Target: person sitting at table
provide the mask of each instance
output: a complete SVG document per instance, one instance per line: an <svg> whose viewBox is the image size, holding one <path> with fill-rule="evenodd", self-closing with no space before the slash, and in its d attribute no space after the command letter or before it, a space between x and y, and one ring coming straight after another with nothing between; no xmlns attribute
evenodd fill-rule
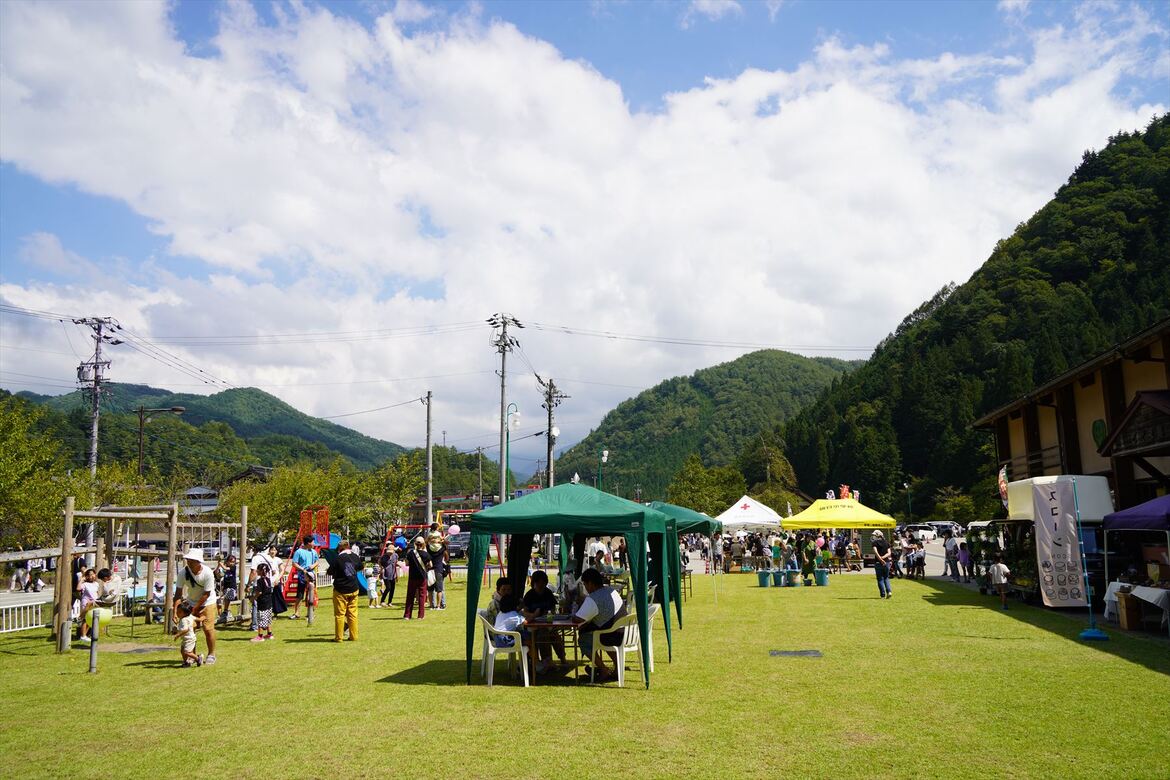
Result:
<svg viewBox="0 0 1170 780"><path fill-rule="evenodd" d="M520 601L510 592L500 599L499 612L493 623L495 629L502 631L520 631L523 638L527 638L527 632L522 629L524 618L519 611ZM514 647L514 639L510 637L493 636L493 642L496 647Z"/></svg>
<svg viewBox="0 0 1170 780"><path fill-rule="evenodd" d="M613 646L622 639L622 631L605 632L615 621L627 614L626 606L615 589L605 584L601 574L596 569L587 569L580 575L587 594L586 598L574 616L574 622L578 623L578 631L581 650L587 659L596 664L597 670L596 678L602 680L613 679L615 675L607 669L603 655L595 650L599 644Z"/></svg>
<svg viewBox="0 0 1170 780"><path fill-rule="evenodd" d="M554 614L557 608L557 600L555 595L548 587L548 574L542 570L536 570L531 577L532 588L524 595L522 613L525 619L530 620L548 616ZM534 659L537 673L547 670L554 648L560 661L565 662L565 652L563 642L559 635L549 636L549 631L538 633L540 640L537 644L538 659Z"/></svg>
<svg viewBox="0 0 1170 780"><path fill-rule="evenodd" d="M506 596L511 595L512 589L510 581L503 577L499 577L496 583L496 589L492 596L488 606L485 611L486 613L485 617L494 624L497 617L500 613L503 600Z"/></svg>

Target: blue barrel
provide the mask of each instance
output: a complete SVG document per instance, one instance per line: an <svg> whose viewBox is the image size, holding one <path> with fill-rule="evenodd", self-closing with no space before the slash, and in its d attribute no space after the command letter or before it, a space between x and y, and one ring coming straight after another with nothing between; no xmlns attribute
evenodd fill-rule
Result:
<svg viewBox="0 0 1170 780"><path fill-rule="evenodd" d="M761 570L757 572L759 587L764 588L769 587L770 581L770 572Z"/></svg>
<svg viewBox="0 0 1170 780"><path fill-rule="evenodd" d="M802 583L799 570L789 569L786 573L789 586L798 587L802 585Z"/></svg>
<svg viewBox="0 0 1170 780"><path fill-rule="evenodd" d="M772 579L774 587L784 587L786 583L785 574L784 570L777 569L772 571Z"/></svg>
<svg viewBox="0 0 1170 780"><path fill-rule="evenodd" d="M814 574L816 585L821 587L828 586L829 582L829 570L824 568L819 568L814 570Z"/></svg>

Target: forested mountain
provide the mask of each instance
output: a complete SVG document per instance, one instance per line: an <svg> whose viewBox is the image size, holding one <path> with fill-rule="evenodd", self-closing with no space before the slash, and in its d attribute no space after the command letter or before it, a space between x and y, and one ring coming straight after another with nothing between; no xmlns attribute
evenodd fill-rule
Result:
<svg viewBox="0 0 1170 780"><path fill-rule="evenodd" d="M599 427L557 460L558 481L568 480L575 471L591 485L598 469L598 452L603 449L611 451L609 462L602 466L603 487L633 498L636 485L640 485L643 499L665 498L667 485L689 455L698 454L707 467L731 465L752 438L779 425L816 397L836 378L852 368L853 364L833 358L809 358L777 350L765 350L747 354L733 361L697 371L689 377L674 377L620 404L603 418Z"/></svg>
<svg viewBox="0 0 1170 780"><path fill-rule="evenodd" d="M904 481L913 484L915 514L925 514L936 491L947 486L971 491L986 513L994 507L994 464L989 435L969 428L974 419L1170 314L1170 118L1156 118L1144 132L1118 134L1099 152L1089 151L1056 197L997 246L983 266L963 286L947 286L903 321L862 368L846 376L786 425L787 453L802 489L814 495L843 482L859 488L877 508L892 512L905 505Z"/></svg>
<svg viewBox="0 0 1170 780"><path fill-rule="evenodd" d="M209 396L176 393L143 385L110 383L102 400L103 415L100 436L100 453L115 459L137 458L137 415L132 412L140 406L159 408L182 406L186 411L179 417L158 413L147 427L145 447L151 459L170 458L180 462L201 462L214 459L270 465L300 461L324 463L342 454L359 468L371 468L406 451L400 445L376 439L331 422L308 416L270 394L254 388L229 389ZM66 420L49 417L70 453L83 462L88 432L88 397L77 391L60 396L20 395L43 404L65 416Z"/></svg>

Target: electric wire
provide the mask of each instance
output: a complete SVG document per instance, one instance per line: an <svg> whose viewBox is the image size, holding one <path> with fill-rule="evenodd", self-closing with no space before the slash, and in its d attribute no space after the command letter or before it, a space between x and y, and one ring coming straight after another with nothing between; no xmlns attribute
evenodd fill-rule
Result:
<svg viewBox="0 0 1170 780"><path fill-rule="evenodd" d="M873 350L872 346L787 344L763 343L740 341L727 341L681 337L652 336L564 326L529 321L529 327L546 332L562 333L570 335L649 343L722 348L845 351L869 352Z"/></svg>

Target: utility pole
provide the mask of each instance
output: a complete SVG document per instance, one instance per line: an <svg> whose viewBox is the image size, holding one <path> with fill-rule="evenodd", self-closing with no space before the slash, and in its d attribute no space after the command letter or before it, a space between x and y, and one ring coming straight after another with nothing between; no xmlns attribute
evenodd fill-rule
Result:
<svg viewBox="0 0 1170 780"><path fill-rule="evenodd" d="M443 448L446 448L446 439L447 431L443 429L442 434L442 439L443 443L442 444Z"/></svg>
<svg viewBox="0 0 1170 780"><path fill-rule="evenodd" d="M483 502L483 473L482 468L483 448L481 446L476 448L477 452L477 463L478 491L477 495L480 504L480 508L482 508Z"/></svg>
<svg viewBox="0 0 1170 780"><path fill-rule="evenodd" d="M509 324L518 328L524 328L522 324L509 314L503 313L496 313L486 321L499 331L490 341L500 354L501 364L500 373L500 422L499 445L501 453L499 475L500 504L507 500L507 460L504 456L506 452L507 407L506 382L506 357L519 343L517 339L508 335Z"/></svg>
<svg viewBox="0 0 1170 780"><path fill-rule="evenodd" d="M115 320L107 317L73 319L73 322L91 328L95 346L93 359L80 365L77 372L79 384L91 393L91 429L88 465L92 477L96 475L98 451L101 387L105 381L104 371L111 365L110 361L102 359L102 345L109 342L112 346L123 342L105 333L105 328L116 326Z"/></svg>
<svg viewBox="0 0 1170 780"><path fill-rule="evenodd" d="M570 397L557 389L554 381L550 378L546 384L542 379L540 383L545 389L543 406L547 411L547 427L546 431L547 453L547 484L549 488L555 486L555 464L553 454L553 450L556 439L559 434L559 429L554 426L554 409L559 406L561 401Z"/></svg>
<svg viewBox="0 0 1170 780"><path fill-rule="evenodd" d="M431 436L432 416L432 393L429 389L423 402L426 407L426 467L427 481L426 504L426 524L429 528L430 523L434 521L433 498L433 469Z"/></svg>
<svg viewBox="0 0 1170 780"><path fill-rule="evenodd" d="M75 324L84 325L92 330L95 347L93 359L79 365L77 373L79 384L91 393L91 426L88 465L91 478L96 478L98 460L100 405L102 386L105 381L104 372L112 362L102 359L102 344L118 345L124 342L106 333L104 329L117 327L116 321L108 317L88 317L73 320ZM86 538L86 546L94 546L94 522L87 523ZM86 564L92 566L95 560L93 553L86 553Z"/></svg>

